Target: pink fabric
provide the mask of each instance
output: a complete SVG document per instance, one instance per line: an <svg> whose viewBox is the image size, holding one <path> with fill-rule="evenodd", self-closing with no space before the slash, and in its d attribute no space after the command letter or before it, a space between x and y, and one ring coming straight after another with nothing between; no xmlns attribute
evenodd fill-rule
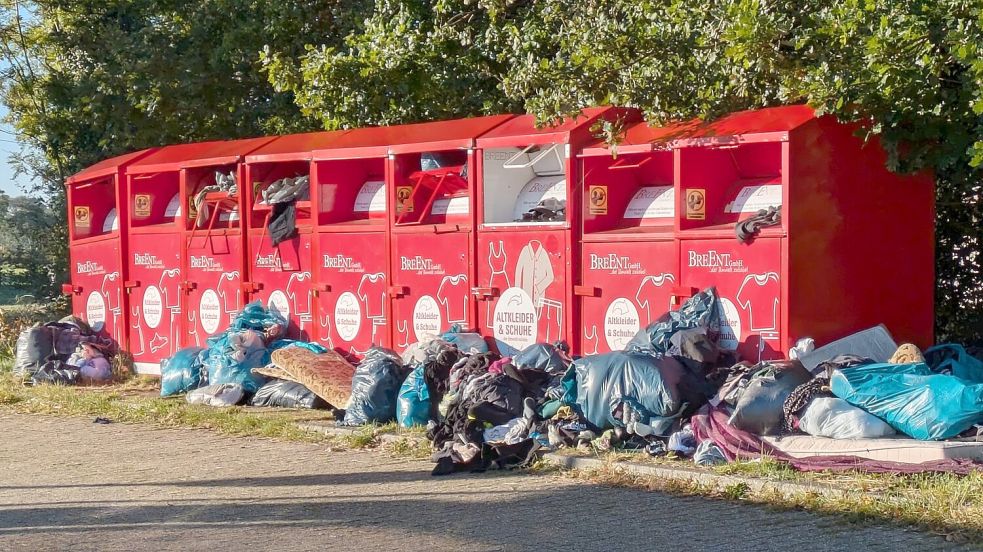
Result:
<svg viewBox="0 0 983 552"><path fill-rule="evenodd" d="M766 455L786 463L801 471L860 471L874 473L908 474L919 473L953 473L963 475L979 470L983 470L983 464L966 459L955 459L931 461L919 464L910 464L886 461L879 461L853 456L816 456L800 458L793 458L763 441L756 435L734 428L727 423L730 414L723 408L706 405L690 420L698 443L709 439L719 447L728 461L753 459Z"/></svg>
<svg viewBox="0 0 983 552"><path fill-rule="evenodd" d="M503 373L504 366L512 363L512 357L503 357L496 361L489 366L488 372L492 374L499 374Z"/></svg>

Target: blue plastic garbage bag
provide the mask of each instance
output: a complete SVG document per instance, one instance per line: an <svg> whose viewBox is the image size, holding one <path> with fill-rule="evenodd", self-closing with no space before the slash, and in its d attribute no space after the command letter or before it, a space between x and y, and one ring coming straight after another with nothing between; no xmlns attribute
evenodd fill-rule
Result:
<svg viewBox="0 0 983 552"><path fill-rule="evenodd" d="M264 307L263 303L259 301L255 301L246 305L242 311L235 318L229 328L230 331L253 330L262 332L277 324L281 325L285 329L287 326L287 321L277 313Z"/></svg>
<svg viewBox="0 0 983 552"><path fill-rule="evenodd" d="M189 347L179 351L169 358L161 361L161 396L165 397L190 391L207 385L207 374L202 373L202 353L205 349L198 347Z"/></svg>
<svg viewBox="0 0 983 552"><path fill-rule="evenodd" d="M627 345L625 350L641 349L663 354L667 353L671 345L670 341L673 335L682 330L697 328L705 328L707 337L712 343L716 344L720 337L720 307L716 289L712 287L698 293L683 303L679 310L666 313L655 322L640 330Z"/></svg>
<svg viewBox="0 0 983 552"><path fill-rule="evenodd" d="M662 421L674 419L686 405L680 384L686 377L686 369L677 361L669 357L658 357L637 352L615 352L585 357L574 361L572 366L576 379L576 405L589 422L601 429L625 426L625 408L630 409L641 423L661 425ZM691 404L695 409L699 404Z"/></svg>
<svg viewBox="0 0 983 552"><path fill-rule="evenodd" d="M920 440L939 440L955 436L983 421L983 383L975 383L950 375L936 374L924 363L894 365L878 363L840 369L833 372L830 385L834 395L884 420L898 431Z"/></svg>
<svg viewBox="0 0 983 552"><path fill-rule="evenodd" d="M485 353L489 351L488 345L482 336L476 333L463 332L459 325L454 324L451 329L438 337L454 345L461 351L469 354L478 353Z"/></svg>
<svg viewBox="0 0 983 552"><path fill-rule="evenodd" d="M929 367L936 373L949 374L976 383L983 383L983 362L969 354L961 344L943 344L928 349L923 353Z"/></svg>
<svg viewBox="0 0 983 552"><path fill-rule="evenodd" d="M208 372L208 384L237 384L242 386L246 393L253 393L266 382L266 377L250 372L254 368L262 367L270 362L270 353L263 342L261 334L254 330L230 331L208 338L208 351L203 357L203 363Z"/></svg>
<svg viewBox="0 0 983 552"><path fill-rule="evenodd" d="M416 367L405 380L400 388L397 403L397 420L401 427L411 427L417 425L426 425L429 419L430 401L429 391L424 380L424 370L422 365Z"/></svg>
<svg viewBox="0 0 983 552"><path fill-rule="evenodd" d="M379 347L373 347L365 355L363 359L358 365L353 376L351 398L341 425L363 425L369 423L386 423L396 418L396 407L397 397L406 374L399 355L390 350Z"/></svg>
<svg viewBox="0 0 983 552"><path fill-rule="evenodd" d="M512 361L515 366L525 369L539 369L551 374L564 373L568 367L567 362L554 345L543 343L534 344L524 349L515 355Z"/></svg>

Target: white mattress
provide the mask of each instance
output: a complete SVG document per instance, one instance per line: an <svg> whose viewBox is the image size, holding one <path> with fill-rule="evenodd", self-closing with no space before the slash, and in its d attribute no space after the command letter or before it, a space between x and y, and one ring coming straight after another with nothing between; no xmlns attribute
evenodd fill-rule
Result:
<svg viewBox="0 0 983 552"><path fill-rule="evenodd" d="M906 463L921 463L934 460L964 458L983 460L983 443L971 442L921 441L908 438L896 438L843 440L803 435L776 437L764 437L763 440L790 456L798 458L813 456L848 455L876 460Z"/></svg>

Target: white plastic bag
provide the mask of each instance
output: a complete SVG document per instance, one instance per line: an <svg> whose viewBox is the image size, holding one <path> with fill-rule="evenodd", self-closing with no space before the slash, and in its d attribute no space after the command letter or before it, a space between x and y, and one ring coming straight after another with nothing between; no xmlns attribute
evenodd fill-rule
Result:
<svg viewBox="0 0 983 552"><path fill-rule="evenodd" d="M895 435L896 431L883 420L839 398L815 398L808 405L798 423L801 430L811 435L839 439L865 439L885 437Z"/></svg>

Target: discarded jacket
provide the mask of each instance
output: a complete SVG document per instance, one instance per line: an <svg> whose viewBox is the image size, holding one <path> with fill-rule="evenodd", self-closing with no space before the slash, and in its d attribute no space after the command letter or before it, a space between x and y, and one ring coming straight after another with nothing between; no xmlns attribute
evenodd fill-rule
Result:
<svg viewBox="0 0 983 552"><path fill-rule="evenodd" d="M937 440L953 437L983 421L983 382L973 382L950 375L936 374L924 363L894 365L877 363L840 369L833 372L831 379L831 389L835 395L887 422L898 431L920 440Z"/></svg>

